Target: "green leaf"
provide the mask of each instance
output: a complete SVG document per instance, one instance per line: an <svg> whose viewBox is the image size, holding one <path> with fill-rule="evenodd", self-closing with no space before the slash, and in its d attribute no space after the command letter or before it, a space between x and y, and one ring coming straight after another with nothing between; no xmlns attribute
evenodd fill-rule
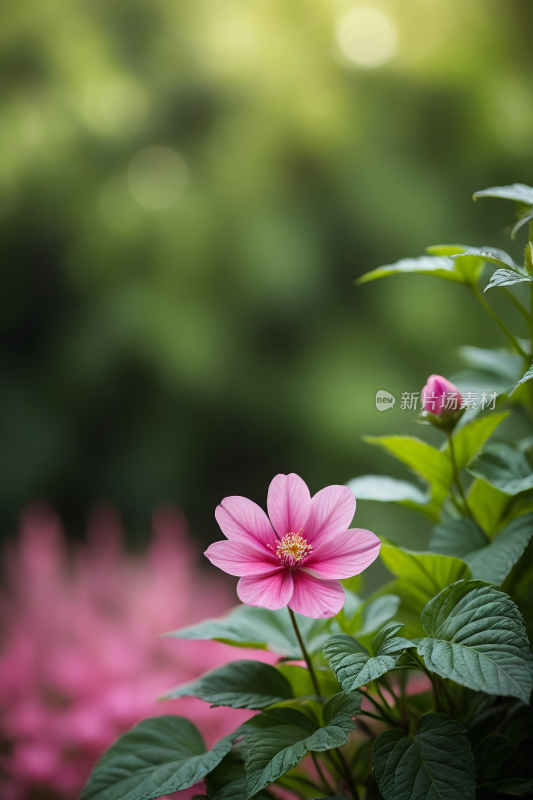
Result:
<svg viewBox="0 0 533 800"><path fill-rule="evenodd" d="M440 482L447 487L450 483L452 473L450 460L445 454L423 441L414 437L402 436L386 436L380 437L366 436L364 440L371 444L375 444L383 448L396 458L411 468L422 478L431 484Z"/></svg>
<svg viewBox="0 0 533 800"><path fill-rule="evenodd" d="M349 481L347 485L358 500L369 500L383 502L392 502L418 509L428 503L430 499L424 491L412 483L387 476L377 475L364 475Z"/></svg>
<svg viewBox="0 0 533 800"><path fill-rule="evenodd" d="M396 614L400 606L400 596L387 593L375 598L365 601L351 621L348 632L359 638L364 638L371 635Z"/></svg>
<svg viewBox="0 0 533 800"><path fill-rule="evenodd" d="M165 695L164 700L185 696L197 697L216 706L226 706L234 708L259 709L294 698L290 685L284 676L271 665L251 660L233 661L209 672L197 680L178 687Z"/></svg>
<svg viewBox="0 0 533 800"><path fill-rule="evenodd" d="M510 597L489 584L479 580L464 580L447 587L428 603L422 615L422 623L427 636L418 645L418 653L423 656L427 667L442 677L450 679L463 686L490 694L516 697L528 704L533 684L533 658L521 615Z"/></svg>
<svg viewBox="0 0 533 800"><path fill-rule="evenodd" d="M434 256L443 256L450 257L456 255L460 255L466 252L469 248L469 246L460 244L443 244L439 245L434 245L426 247L426 252L427 252Z"/></svg>
<svg viewBox="0 0 533 800"><path fill-rule="evenodd" d="M401 656L406 649L415 645L407 639L393 635L404 625L392 624L374 642L377 646L373 656L356 640L346 634L338 634L331 637L326 641L323 647L323 653L338 681L347 695L362 686L374 680L393 669Z"/></svg>
<svg viewBox="0 0 533 800"><path fill-rule="evenodd" d="M382 540L380 556L385 565L400 581L396 582L402 600L405 593L416 602L416 607L421 614L428 601L448 585L461 579L471 577L470 569L463 561L455 557L426 552L418 552L395 546L386 540Z"/></svg>
<svg viewBox="0 0 533 800"><path fill-rule="evenodd" d="M247 778L242 757L234 750L228 753L216 768L206 776L205 781L207 797L211 800L245 800L246 796L246 790ZM270 796L265 792L261 792L256 795L257 800L271 800Z"/></svg>
<svg viewBox="0 0 533 800"><path fill-rule="evenodd" d="M465 555L464 559L471 569L473 577L496 584L501 584L521 557L530 540L533 533L533 513L529 513L514 520L494 539L483 547Z"/></svg>
<svg viewBox="0 0 533 800"><path fill-rule="evenodd" d="M444 522L434 528L429 543L429 549L433 552L446 555L455 556L463 559L467 554L486 546L490 541L478 525L470 519L463 517L458 519L451 519Z"/></svg>
<svg viewBox="0 0 533 800"><path fill-rule="evenodd" d="M474 755L476 766L477 780L478 784L494 780L502 776L502 768L505 762L513 750L513 742L508 738L499 734L490 734L484 737L475 750Z"/></svg>
<svg viewBox="0 0 533 800"><path fill-rule="evenodd" d="M340 579L340 581L343 586L345 590L349 590L352 594L356 595L363 588L364 582L362 575L356 575L346 579ZM533 442L533 436L532 438L532 444Z"/></svg>
<svg viewBox="0 0 533 800"><path fill-rule="evenodd" d="M518 381L513 389L513 392L521 385L526 382L533 378L533 364L532 364L525 373Z"/></svg>
<svg viewBox="0 0 533 800"><path fill-rule="evenodd" d="M296 766L309 751L320 752L325 751L347 744L348 734L354 730L355 726L351 717L339 712L325 727L319 727L308 717L295 709L273 709L253 718L247 724L252 727L247 734L244 743L246 755L245 768L248 778L246 798L253 796Z"/></svg>
<svg viewBox="0 0 533 800"><path fill-rule="evenodd" d="M367 739L353 744L351 751L351 762L352 776L356 785L370 783L371 786L375 781L372 780L372 764L371 757L372 747L374 739ZM366 800L370 800L371 797L376 798L377 792L367 790L364 796Z"/></svg>
<svg viewBox="0 0 533 800"><path fill-rule="evenodd" d="M503 584L500 588L512 597L517 604L523 616L529 639L533 642L533 540L532 538L524 553L505 580Z"/></svg>
<svg viewBox="0 0 533 800"><path fill-rule="evenodd" d="M516 718L522 717L522 723L526 722L527 728L525 731L523 724L518 723L522 729L523 733L503 767L503 772L498 775L499 778L504 778L531 777L533 772L531 755L533 752L533 731L531 725L531 713L529 709L515 709L515 721L518 722ZM510 734L513 724L508 716L509 727L506 729ZM517 734L516 727L513 733Z"/></svg>
<svg viewBox="0 0 533 800"><path fill-rule="evenodd" d="M294 632L287 607L277 611L240 605L233 609L226 615L217 619L209 619L197 624L166 634L167 636L191 640L214 640L240 647L266 649L280 656L298 659L302 657L301 649ZM327 626L330 620L315 620L295 614L308 651L312 654L319 652L328 635Z"/></svg>
<svg viewBox="0 0 533 800"><path fill-rule="evenodd" d="M512 496L533 488L533 473L526 457L520 449L507 443L494 443L487 446L484 451L470 462L467 468L469 473L489 483L506 494Z"/></svg>
<svg viewBox="0 0 533 800"><path fill-rule="evenodd" d="M405 623L407 636L415 637L424 635L420 620L421 613L428 601L444 587L457 580L471 577L471 572L466 563L457 558L429 552L415 552L396 547L386 540L382 540L380 555L387 568L399 579L390 582L376 592L373 599L385 593L394 593L400 596L401 600L399 609L396 615Z"/></svg>
<svg viewBox="0 0 533 800"><path fill-rule="evenodd" d="M476 521L487 534L491 535L495 533L499 527L500 521L509 503L509 496L482 480L475 480L470 489L468 495L468 505Z"/></svg>
<svg viewBox="0 0 533 800"><path fill-rule="evenodd" d="M478 787L482 797L487 792L498 795L505 795L521 797L524 796L530 796L533 791L533 778L520 779L518 778L510 778L499 781L483 784Z"/></svg>
<svg viewBox="0 0 533 800"><path fill-rule="evenodd" d="M244 768L244 762L237 760L231 751L222 761L205 779L207 797L211 800L245 800L246 792L246 784L247 780Z"/></svg>
<svg viewBox="0 0 533 800"><path fill-rule="evenodd" d="M519 354L503 349L492 349L480 348L472 346L464 346L457 349L459 355L468 366L476 370L488 371L507 379L514 383L520 376L522 370L523 360Z"/></svg>
<svg viewBox="0 0 533 800"><path fill-rule="evenodd" d="M364 601L355 592L351 591L343 584L345 592L345 602L343 607L337 614L335 619L341 628L347 632L353 632L354 626L358 626L356 619Z"/></svg>
<svg viewBox="0 0 533 800"><path fill-rule="evenodd" d="M457 271L457 267L453 260L447 257L423 256L416 258L405 258L393 264L379 267L363 275L354 282L359 285L380 278L397 274L412 273L426 274L457 282L462 282L462 278Z"/></svg>
<svg viewBox="0 0 533 800"><path fill-rule="evenodd" d="M480 277L486 259L482 255L482 250L465 245L435 245L426 248L426 251L435 256L448 256L455 261L456 267L456 272L461 282L470 285L475 285Z"/></svg>
<svg viewBox="0 0 533 800"><path fill-rule="evenodd" d="M518 214L518 221L514 226L511 232L511 239L514 239L516 234L521 227L526 224L533 220L533 211L531 208L526 210L522 214Z"/></svg>
<svg viewBox="0 0 533 800"><path fill-rule="evenodd" d="M526 205L533 206L533 187L522 184L514 184L512 185L491 187L485 190L479 191L473 194L474 201L480 197L492 197L512 200Z"/></svg>
<svg viewBox="0 0 533 800"><path fill-rule="evenodd" d="M232 747L238 732L223 738L208 752L199 732L189 720L179 716L169 715L145 719L133 729L119 738L103 755L97 763L79 800L148 800L188 788L201 779L217 766Z"/></svg>
<svg viewBox="0 0 533 800"><path fill-rule="evenodd" d="M522 374L523 366L523 359L519 354L510 352L504 349L489 349L468 346L457 349L462 360L471 368L455 373L450 379L461 392L476 392L480 400L485 392L487 400L486 407L492 407L491 395L495 393L499 396L510 392ZM466 412L465 421L471 412Z"/></svg>
<svg viewBox="0 0 533 800"><path fill-rule="evenodd" d="M283 663L279 663L276 668L285 678L289 682L293 696L297 698L315 695L315 691L311 677L308 669L299 665Z"/></svg>
<svg viewBox="0 0 533 800"><path fill-rule="evenodd" d="M517 271L519 269L510 255L498 248L477 248L471 247L466 249L462 255L452 255L451 258L460 258L466 256L471 256L476 257L484 261L506 268Z"/></svg>
<svg viewBox="0 0 533 800"><path fill-rule="evenodd" d="M299 665L284 663L276 664L276 669L287 679L291 687L294 698L292 701L288 700L276 705L276 707L298 707L302 700L307 699L317 699L314 686L308 669ZM319 677L321 693L325 696L330 696L338 691L337 683L331 671L323 668L320 673Z"/></svg>
<svg viewBox="0 0 533 800"><path fill-rule="evenodd" d="M393 622L389 622L376 634L372 640L370 648L371 653L375 655L385 641L395 637L397 632L404 626L403 623Z"/></svg>
<svg viewBox="0 0 533 800"><path fill-rule="evenodd" d="M371 656L369 652L354 638L346 634L336 634L328 639L323 647L323 654L335 676L346 694L364 684L365 680L357 684L357 679L364 669ZM395 666L395 662L385 668L385 672Z"/></svg>
<svg viewBox="0 0 533 800"><path fill-rule="evenodd" d="M496 429L505 418L509 416L509 412L499 412L475 419L462 427L453 438L454 451L457 466L459 470L464 468L468 463L478 452ZM449 444L445 450L449 457Z"/></svg>
<svg viewBox="0 0 533 800"><path fill-rule="evenodd" d="M413 737L405 736L397 731L386 731L380 734L374 743L372 751L372 762L379 789L385 800L468 800L473 800L475 796L475 769L472 754L462 726L444 714L426 714L419 720L417 734Z"/></svg>
<svg viewBox="0 0 533 800"><path fill-rule="evenodd" d="M452 480L452 468L450 460L446 453L440 451L423 441L414 437L402 436L386 436L382 437L363 437L368 443L378 445L412 469L419 477L428 482L431 488L431 503L421 509L434 519L438 519L440 508L449 490Z"/></svg>
<svg viewBox="0 0 533 800"><path fill-rule="evenodd" d="M355 691L348 695L343 692L338 693L328 699L325 703L323 709L323 717L325 725L329 725L334 719L340 715L344 715L352 718L362 713L361 712L362 693Z"/></svg>
<svg viewBox="0 0 533 800"><path fill-rule="evenodd" d="M462 395L468 392L477 392L480 400L484 391L487 397L486 408L490 407L491 411L494 401L489 398L495 391L497 395L496 401L500 395L509 393L512 389L516 381L498 375L494 372L483 370L475 370L467 369L454 374L450 378L451 382L457 387ZM467 410L466 414L471 414L473 410Z"/></svg>
<svg viewBox="0 0 533 800"><path fill-rule="evenodd" d="M529 221L529 229L528 240L525 247L524 252L524 265L525 269L528 274L533 276L533 214Z"/></svg>
<svg viewBox="0 0 533 800"><path fill-rule="evenodd" d="M491 277L490 281L485 288L484 292L491 288L508 286L523 282L533 282L533 279L529 276L520 274L515 271L507 269L498 269Z"/></svg>

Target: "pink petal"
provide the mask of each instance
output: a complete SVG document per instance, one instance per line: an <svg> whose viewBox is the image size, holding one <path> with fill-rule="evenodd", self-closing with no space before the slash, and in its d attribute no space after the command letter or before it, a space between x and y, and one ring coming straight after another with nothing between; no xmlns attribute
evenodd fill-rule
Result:
<svg viewBox="0 0 533 800"><path fill-rule="evenodd" d="M275 551L278 540L265 513L257 504L246 498L238 496L232 496L224 499L215 512L215 516L220 527L227 538L236 542L255 540L266 546L270 544Z"/></svg>
<svg viewBox="0 0 533 800"><path fill-rule="evenodd" d="M241 601L247 605L263 607L272 610L278 610L286 606L293 594L293 574L288 570L281 568L276 572L266 576L245 576L240 579L237 586L237 593Z"/></svg>
<svg viewBox="0 0 533 800"><path fill-rule="evenodd" d="M308 573L301 567L294 572L294 591L288 607L304 616L317 619L333 617L342 609L345 599L345 595L341 584L336 580L322 580Z"/></svg>
<svg viewBox="0 0 533 800"><path fill-rule="evenodd" d="M309 490L306 484L298 475L292 473L288 475L280 474L274 477L269 488L267 502L268 513L274 528L280 537L290 532L297 533L302 529L308 518L311 505L311 498Z"/></svg>
<svg viewBox="0 0 533 800"><path fill-rule="evenodd" d="M332 485L323 489L313 496L311 503L311 510L303 534L309 543L327 534L346 533L355 513L356 503L355 497L348 487L339 485Z"/></svg>
<svg viewBox="0 0 533 800"><path fill-rule="evenodd" d="M305 562L305 570L322 579L339 579L348 578L358 574L368 567L378 556L381 544L377 536L368 530L354 529L347 532L321 538Z"/></svg>
<svg viewBox="0 0 533 800"><path fill-rule="evenodd" d="M245 542L238 542L223 540L210 545L204 554L214 565L231 575L237 576L266 574L279 567L279 562L274 554L262 547L255 547Z"/></svg>

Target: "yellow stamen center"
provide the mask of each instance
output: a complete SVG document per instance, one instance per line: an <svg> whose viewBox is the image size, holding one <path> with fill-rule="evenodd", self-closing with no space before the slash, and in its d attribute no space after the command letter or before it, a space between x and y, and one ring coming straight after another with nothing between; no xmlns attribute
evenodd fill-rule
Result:
<svg viewBox="0 0 533 800"><path fill-rule="evenodd" d="M291 567L301 563L312 551L312 546L307 543L306 539L302 537L301 533L289 533L284 536L281 541L277 544L276 555L284 565Z"/></svg>

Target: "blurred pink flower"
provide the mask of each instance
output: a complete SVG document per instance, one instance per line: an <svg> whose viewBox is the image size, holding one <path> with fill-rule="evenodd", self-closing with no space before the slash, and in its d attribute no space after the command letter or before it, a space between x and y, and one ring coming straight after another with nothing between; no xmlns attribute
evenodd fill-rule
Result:
<svg viewBox="0 0 533 800"><path fill-rule="evenodd" d="M330 486L321 490L312 499L306 483L297 474L279 475L273 479L269 487L267 504L270 520L259 506L246 498L236 496L225 498L216 510L215 516L227 540L213 543L205 553L211 562L229 574L240 576L237 593L243 603L275 610L288 605L293 611L311 618L334 617L344 605L345 594L339 580L359 574L378 557L380 540L370 531L359 529L347 530L355 511L356 501L352 492L345 486Z"/></svg>
<svg viewBox="0 0 533 800"><path fill-rule="evenodd" d="M51 511L37 507L24 514L19 540L7 549L5 563L6 589L0 596L0 743L7 754L0 762L0 795L3 800L25 800L33 790L44 789L68 800L77 797L97 757L122 733L144 717L174 712L190 718L202 732L209 746L239 725L251 713L219 707L214 709L192 697L157 704L155 700L162 692L235 658L235 651L229 646L213 642L178 641L160 637L160 633L218 615L231 605L232 588L213 575L204 576L196 565L196 551L188 537L183 516L172 508L161 509L154 517L153 538L146 556L126 556L122 547L120 523L110 509L102 510L91 519L87 542L69 555L58 521ZM249 657L273 661L273 657L253 651ZM176 794L182 800L193 795L198 787Z"/></svg>
<svg viewBox="0 0 533 800"><path fill-rule="evenodd" d="M425 410L437 416L448 416L460 409L462 401L462 397L456 386L440 375L433 374L429 377L427 382L422 391L422 405Z"/></svg>

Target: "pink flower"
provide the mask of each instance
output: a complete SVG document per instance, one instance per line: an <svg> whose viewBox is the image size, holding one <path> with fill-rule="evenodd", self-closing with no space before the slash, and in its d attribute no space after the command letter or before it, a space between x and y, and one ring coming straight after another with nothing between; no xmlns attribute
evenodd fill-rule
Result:
<svg viewBox="0 0 533 800"><path fill-rule="evenodd" d="M0 797L4 800L27 800L38 795L63 800L77 799L96 759L117 737L147 716L174 713L189 717L203 733L209 747L249 717L252 712L212 707L193 697L157 703L155 698L175 686L236 658L232 647L213 641L179 641L160 637L161 632L219 614L232 604L232 591L222 575L205 574L197 565L196 551L181 513L170 508L160 509L154 516L153 535L146 555L127 555L122 544L120 522L110 510L101 510L91 520L87 542L68 550L58 519L48 510L35 507L24 513L19 539L6 546L1 565L0 608L0 768ZM244 650L244 657L275 662L273 654ZM177 800L186 800L203 789L197 786L171 796Z"/></svg>
<svg viewBox="0 0 533 800"><path fill-rule="evenodd" d="M214 542L205 553L212 563L228 573L240 577L236 592L243 603L275 610L286 606L305 617L318 618L335 616L343 606L345 597L339 579L351 577L361 572L376 559L380 548L380 540L370 531L358 529L347 530L356 509L356 500L348 487L335 485L324 488L312 498L305 482L296 474L279 474L270 483L267 501L270 520L259 506L246 498L237 496L225 498L216 510L215 516L228 541Z"/></svg>
<svg viewBox="0 0 533 800"><path fill-rule="evenodd" d="M462 397L458 389L450 381L439 375L434 374L429 377L427 382L422 391L422 405L425 410L437 416L448 416L460 409L462 401Z"/></svg>

